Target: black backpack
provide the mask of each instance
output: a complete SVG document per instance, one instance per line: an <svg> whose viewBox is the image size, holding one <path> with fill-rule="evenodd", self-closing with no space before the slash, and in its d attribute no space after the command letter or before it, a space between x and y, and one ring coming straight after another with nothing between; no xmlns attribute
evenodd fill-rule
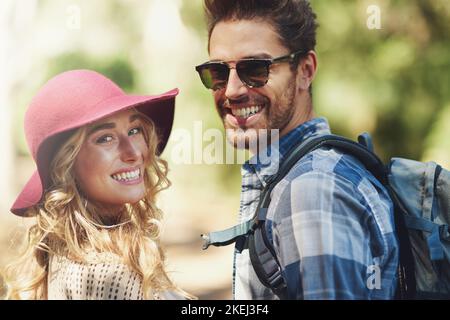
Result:
<svg viewBox="0 0 450 320"><path fill-rule="evenodd" d="M278 173L270 178L266 186L262 191L256 211L252 219L246 222L228 229L203 235L204 243L203 249L207 249L209 245L222 246L236 242L241 247L248 246L251 263L261 283L272 290L281 299L288 299L287 287L272 243L266 233L265 223L272 190L287 174L294 165L309 152L325 146L338 149L357 158L386 188L393 202L395 227L399 243L398 287L395 299L450 299L450 172L432 162L424 163L406 159L393 158L389 166L385 166L374 152L370 136L365 133L358 137L359 143L337 135L325 135L310 139L292 148L287 154L280 165Z"/></svg>

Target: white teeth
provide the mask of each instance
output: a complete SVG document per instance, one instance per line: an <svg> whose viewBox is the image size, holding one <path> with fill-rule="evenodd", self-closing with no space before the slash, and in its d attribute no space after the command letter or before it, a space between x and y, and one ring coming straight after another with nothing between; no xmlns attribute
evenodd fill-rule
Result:
<svg viewBox="0 0 450 320"><path fill-rule="evenodd" d="M112 175L112 178L118 181L128 181L137 179L140 175L140 169L137 169L137 170L125 172L117 174Z"/></svg>
<svg viewBox="0 0 450 320"><path fill-rule="evenodd" d="M233 115L236 116L243 118L247 118L252 115L258 113L262 108L262 106L250 106L252 107L248 107L236 109L231 109Z"/></svg>

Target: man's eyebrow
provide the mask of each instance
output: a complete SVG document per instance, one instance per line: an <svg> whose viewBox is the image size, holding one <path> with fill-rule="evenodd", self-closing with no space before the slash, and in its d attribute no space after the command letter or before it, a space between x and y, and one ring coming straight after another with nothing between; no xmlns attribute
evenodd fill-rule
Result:
<svg viewBox="0 0 450 320"><path fill-rule="evenodd" d="M110 123L103 123L96 125L89 129L88 135L90 135L98 131L106 129L112 129L116 127L116 124L112 122ZM129 117L129 122L131 123L139 119L141 119L141 115L137 114L134 114Z"/></svg>
<svg viewBox="0 0 450 320"><path fill-rule="evenodd" d="M260 53L260 54L244 56L242 59L271 59L274 58L270 55L266 53Z"/></svg>
<svg viewBox="0 0 450 320"><path fill-rule="evenodd" d="M261 53L257 54L249 55L239 58L241 59L235 60L229 60L213 59L212 59L207 62L235 62L239 60L248 59L270 59L274 58L269 54L265 53Z"/></svg>

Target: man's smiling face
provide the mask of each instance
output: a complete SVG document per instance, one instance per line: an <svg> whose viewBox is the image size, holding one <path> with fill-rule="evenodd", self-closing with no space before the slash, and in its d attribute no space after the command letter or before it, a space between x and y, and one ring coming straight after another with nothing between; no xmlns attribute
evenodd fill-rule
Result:
<svg viewBox="0 0 450 320"><path fill-rule="evenodd" d="M292 120L295 111L294 102L296 95L296 72L292 70L289 63L271 64L268 81L264 86L257 88L251 88L245 85L238 76L235 68L231 69L227 85L223 88L213 92L215 104L224 124L225 129L236 129L227 131L229 140L235 147L239 145L249 145L249 141L256 138L259 129L279 129L282 134L284 130ZM292 53L282 45L276 32L270 24L261 20L231 20L218 22L212 32L210 40L210 60L227 61L231 67L235 67L235 61L247 58L274 58Z"/></svg>

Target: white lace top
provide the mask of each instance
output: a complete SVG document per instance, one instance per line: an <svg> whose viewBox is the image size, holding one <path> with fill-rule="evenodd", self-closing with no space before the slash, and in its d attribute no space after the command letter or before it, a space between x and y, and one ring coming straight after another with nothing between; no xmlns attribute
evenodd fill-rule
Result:
<svg viewBox="0 0 450 320"><path fill-rule="evenodd" d="M106 259L102 259L102 262L84 263L80 263L61 256L54 256L50 259L48 278L48 299L53 300L143 300L143 296L142 285L140 276L120 261L120 259L109 254ZM164 292L159 294L154 294L154 299L165 299L172 300L185 298L175 292Z"/></svg>

